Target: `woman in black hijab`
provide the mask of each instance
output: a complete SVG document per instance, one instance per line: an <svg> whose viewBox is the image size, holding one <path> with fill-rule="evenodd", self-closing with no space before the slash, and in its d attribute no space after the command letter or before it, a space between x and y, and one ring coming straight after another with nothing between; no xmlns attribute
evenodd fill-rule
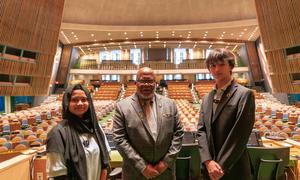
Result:
<svg viewBox="0 0 300 180"><path fill-rule="evenodd" d="M63 179L93 180L106 179L106 168L109 162L109 157L107 149L105 145L105 136L98 124L92 100L89 91L80 85L76 85L67 89L64 94L62 102L63 114L63 120L49 132L46 144L47 150L47 171L48 177L58 180Z"/></svg>

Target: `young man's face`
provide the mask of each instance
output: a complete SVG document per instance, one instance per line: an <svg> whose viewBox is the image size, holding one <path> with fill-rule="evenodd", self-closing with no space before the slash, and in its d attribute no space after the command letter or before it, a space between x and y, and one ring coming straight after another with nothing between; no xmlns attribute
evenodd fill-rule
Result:
<svg viewBox="0 0 300 180"><path fill-rule="evenodd" d="M212 63L209 67L209 70L212 75L215 79L217 81L225 81L231 78L231 74L232 68L229 66L228 61L218 61L217 63L213 64Z"/></svg>

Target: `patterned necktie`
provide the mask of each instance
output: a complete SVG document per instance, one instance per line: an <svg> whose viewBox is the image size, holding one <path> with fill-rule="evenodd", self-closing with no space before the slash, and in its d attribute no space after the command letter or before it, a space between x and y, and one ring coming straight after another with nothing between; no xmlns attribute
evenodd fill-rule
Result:
<svg viewBox="0 0 300 180"><path fill-rule="evenodd" d="M143 110L148 124L152 133L152 134L154 137L155 140L157 136L157 123L154 115L151 109L152 104L151 101L145 101L143 106Z"/></svg>

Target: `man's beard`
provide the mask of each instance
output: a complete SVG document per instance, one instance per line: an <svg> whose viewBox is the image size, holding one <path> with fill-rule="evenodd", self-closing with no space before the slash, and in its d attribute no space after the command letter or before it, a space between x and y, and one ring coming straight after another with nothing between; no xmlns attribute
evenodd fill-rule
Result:
<svg viewBox="0 0 300 180"><path fill-rule="evenodd" d="M153 89L153 93L147 96L144 95L139 92L137 92L138 97L143 100L148 100L153 98L154 94L154 90Z"/></svg>

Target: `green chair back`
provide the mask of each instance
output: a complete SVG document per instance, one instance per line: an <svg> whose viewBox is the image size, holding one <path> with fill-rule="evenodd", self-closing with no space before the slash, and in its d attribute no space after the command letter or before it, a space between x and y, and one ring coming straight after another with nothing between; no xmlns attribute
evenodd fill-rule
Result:
<svg viewBox="0 0 300 180"><path fill-rule="evenodd" d="M285 179L285 168L288 166L289 162L289 154L290 150L289 147L270 148L264 147L247 147L248 150L251 163L253 179L258 180L278 180Z"/></svg>

